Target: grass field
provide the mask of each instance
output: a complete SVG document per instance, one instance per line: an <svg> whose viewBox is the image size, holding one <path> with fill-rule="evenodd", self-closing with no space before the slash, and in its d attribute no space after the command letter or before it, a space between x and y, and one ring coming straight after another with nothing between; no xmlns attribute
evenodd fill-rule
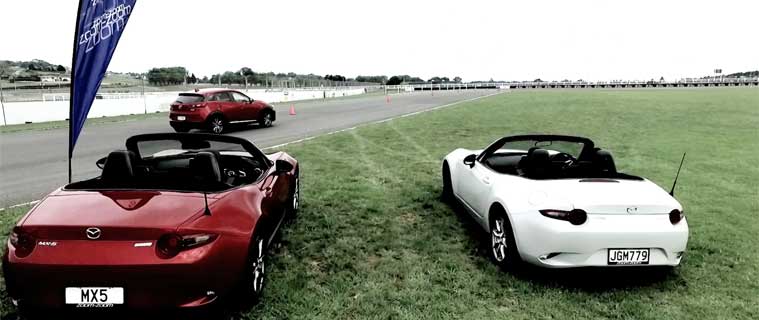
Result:
<svg viewBox="0 0 759 320"><path fill-rule="evenodd" d="M273 249L267 290L263 303L244 313L243 318L283 319L479 319L568 319L572 318L629 319L759 319L759 160L759 89L700 89L696 90L556 91L523 91L495 96L444 109L323 137L284 148L301 161L303 206L299 218L283 230L281 245ZM684 206L691 230L688 250L681 266L673 271L628 269L557 271L529 268L513 273L500 271L486 257L483 241L472 221L438 201L441 189L440 162L445 154L457 147L479 148L504 135L540 132L587 135L600 146L614 153L619 170L645 176L667 188L671 183L682 152L689 152L678 185L678 197ZM23 209L0 213L4 236ZM11 310L4 301L3 314Z"/></svg>

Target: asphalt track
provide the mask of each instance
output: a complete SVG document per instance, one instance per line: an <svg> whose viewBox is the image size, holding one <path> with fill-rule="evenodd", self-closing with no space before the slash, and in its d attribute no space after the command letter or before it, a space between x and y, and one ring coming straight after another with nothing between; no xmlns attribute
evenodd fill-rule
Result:
<svg viewBox="0 0 759 320"><path fill-rule="evenodd" d="M237 129L227 134L248 139L261 148L270 147L364 124L393 118L495 93L495 90L467 90L463 91L452 91L413 93L390 96L392 101L388 104L384 95L374 95L295 103L296 116L288 115L289 104L275 104L278 119L271 128L259 129L254 126ZM67 128L42 131L25 131L0 134L0 208L36 200L67 182L67 155L68 133ZM172 132L167 119L157 118L148 120L117 122L85 127L78 141L73 162L74 181L98 176L100 171L95 165L96 161L116 149L123 149L125 139L136 134L162 132Z"/></svg>

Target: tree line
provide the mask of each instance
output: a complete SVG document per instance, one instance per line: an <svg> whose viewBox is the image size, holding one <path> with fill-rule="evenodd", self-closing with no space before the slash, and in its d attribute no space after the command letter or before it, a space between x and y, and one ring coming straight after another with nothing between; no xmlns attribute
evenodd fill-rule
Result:
<svg viewBox="0 0 759 320"><path fill-rule="evenodd" d="M196 77L194 73L189 73L185 67L163 67L161 68L152 68L147 74L147 79L150 84L159 86L202 83L219 84L231 84L255 86L330 86L348 82L353 83L367 83L393 85L416 83L459 83L463 80L459 77L452 78L435 76L426 81L418 77L406 75L397 75L390 77L383 75L376 75L370 76L360 75L354 78L350 78L337 74L330 74L323 76L312 74L299 74L292 72L287 73L257 72L248 67L244 67L236 71L227 71L219 74L215 74L210 77L205 76L201 78Z"/></svg>

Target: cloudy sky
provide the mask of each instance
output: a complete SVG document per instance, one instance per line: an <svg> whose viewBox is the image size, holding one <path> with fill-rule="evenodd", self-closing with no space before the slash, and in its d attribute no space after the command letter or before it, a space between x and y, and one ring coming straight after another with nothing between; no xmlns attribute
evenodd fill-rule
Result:
<svg viewBox="0 0 759 320"><path fill-rule="evenodd" d="M452 77L459 76L466 80L521 80L539 78L546 80L578 79L593 80L671 78L708 75L717 67L727 73L759 69L759 44L757 40L759 0L686 1L644 0L626 1L592 0L496 1L474 0L389 1L289 0L264 1L242 0L139 0L110 66L111 71L145 71L151 67L181 65L200 76L247 66L256 71L288 72L344 75L407 74L428 78L436 75ZM43 59L56 64L69 65L77 0L1 0L0 5L0 59L18 60Z"/></svg>

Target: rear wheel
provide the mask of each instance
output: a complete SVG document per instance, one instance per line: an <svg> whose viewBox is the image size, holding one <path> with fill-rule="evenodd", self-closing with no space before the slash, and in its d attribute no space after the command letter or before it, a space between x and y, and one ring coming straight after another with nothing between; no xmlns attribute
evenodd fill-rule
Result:
<svg viewBox="0 0 759 320"><path fill-rule="evenodd" d="M226 123L225 119L221 116L219 115L215 115L210 118L208 122L208 126L210 131L216 134L220 134L224 132L226 128Z"/></svg>
<svg viewBox="0 0 759 320"><path fill-rule="evenodd" d="M264 111L258 121L260 127L264 128L271 127L273 123L274 119L273 113L270 111Z"/></svg>
<svg viewBox="0 0 759 320"><path fill-rule="evenodd" d="M266 243L263 237L256 236L251 244L251 246L247 260L244 277L244 295L247 296L249 303L256 303L262 296L266 278L266 268L265 264L266 260Z"/></svg>
<svg viewBox="0 0 759 320"><path fill-rule="evenodd" d="M492 260L498 265L503 268L509 269L518 266L521 262L515 240L512 227L508 218L505 212L502 208L496 206L492 209L490 221L490 247L489 254Z"/></svg>

